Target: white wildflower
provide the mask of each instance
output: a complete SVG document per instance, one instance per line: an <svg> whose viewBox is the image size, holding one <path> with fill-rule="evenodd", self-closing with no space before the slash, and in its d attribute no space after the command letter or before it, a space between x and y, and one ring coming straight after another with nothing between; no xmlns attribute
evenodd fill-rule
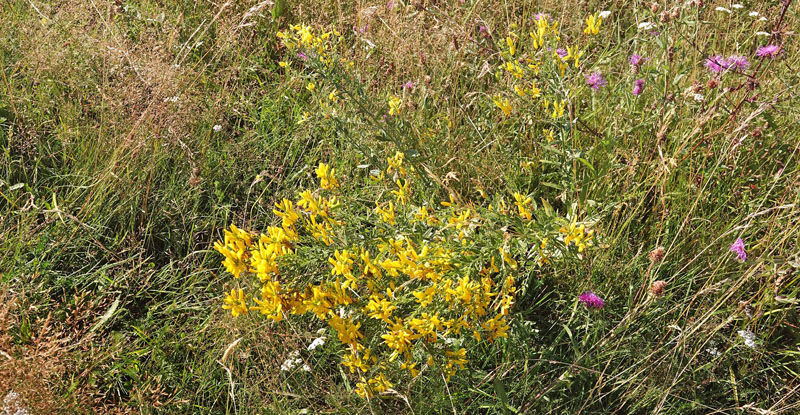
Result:
<svg viewBox="0 0 800 415"><path fill-rule="evenodd" d="M315 349L325 344L325 336L314 339L312 342L306 349L310 351Z"/></svg>
<svg viewBox="0 0 800 415"><path fill-rule="evenodd" d="M762 21L767 21L767 18L762 16L763 17L761 17L757 20Z"/></svg>
<svg viewBox="0 0 800 415"><path fill-rule="evenodd" d="M311 372L311 368L306 364L302 364L304 365L301 368L301 370L307 372Z"/></svg>
<svg viewBox="0 0 800 415"><path fill-rule="evenodd" d="M603 18L601 19L606 19L610 16L611 12L612 11L602 11L599 13L599 17Z"/></svg>
<svg viewBox="0 0 800 415"><path fill-rule="evenodd" d="M755 17L759 16L759 13L756 11L752 11L748 14L750 15L748 16Z"/></svg>
<svg viewBox="0 0 800 415"><path fill-rule="evenodd" d="M649 22L643 22L638 24L638 29L641 30L650 30L654 28L655 27L653 23Z"/></svg>
<svg viewBox="0 0 800 415"><path fill-rule="evenodd" d="M287 360L284 361L280 368L281 371L289 371L293 369L303 363L303 361L300 357L300 350L295 350L290 352Z"/></svg>
<svg viewBox="0 0 800 415"><path fill-rule="evenodd" d="M756 339L755 335L752 331L748 330L738 330L737 332L740 337L744 340L744 344L748 347L752 349L756 348L756 346L755 339Z"/></svg>
<svg viewBox="0 0 800 415"><path fill-rule="evenodd" d="M222 126L220 125L214 125L213 127L213 131L216 132L220 132L222 130Z"/></svg>
<svg viewBox="0 0 800 415"><path fill-rule="evenodd" d="M730 14L731 12L732 11L728 9L720 6L715 8L716 11L724 12Z"/></svg>
<svg viewBox="0 0 800 415"><path fill-rule="evenodd" d="M703 94L697 93L696 92L693 96L694 100L698 102L703 102L705 98Z"/></svg>
<svg viewBox="0 0 800 415"><path fill-rule="evenodd" d="M760 31L755 33L756 36L770 36L770 33L762 31Z"/></svg>
<svg viewBox="0 0 800 415"><path fill-rule="evenodd" d="M745 7L741 4L736 3L738 4L733 4L731 7L734 9L741 9Z"/></svg>

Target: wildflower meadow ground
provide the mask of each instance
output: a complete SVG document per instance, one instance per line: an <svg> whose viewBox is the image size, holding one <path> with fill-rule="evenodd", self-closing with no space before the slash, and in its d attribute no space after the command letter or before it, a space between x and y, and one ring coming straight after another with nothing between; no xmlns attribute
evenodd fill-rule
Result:
<svg viewBox="0 0 800 415"><path fill-rule="evenodd" d="M75 1L8 0L0 6L0 382L1 414L163 413L168 414L452 413L457 414L800 414L800 139L796 2L656 1L391 0L387 1Z"/></svg>

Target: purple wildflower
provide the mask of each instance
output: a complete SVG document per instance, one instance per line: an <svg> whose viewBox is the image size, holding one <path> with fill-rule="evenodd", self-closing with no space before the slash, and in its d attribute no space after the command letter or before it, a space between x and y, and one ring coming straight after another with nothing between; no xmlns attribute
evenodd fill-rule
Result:
<svg viewBox="0 0 800 415"><path fill-rule="evenodd" d="M644 60L642 56L637 54L634 54L630 55L629 60L628 60L631 65L637 67L642 64Z"/></svg>
<svg viewBox="0 0 800 415"><path fill-rule="evenodd" d="M586 306L590 308L602 309L604 305L604 300L592 291L586 291L581 294L577 299Z"/></svg>
<svg viewBox="0 0 800 415"><path fill-rule="evenodd" d="M542 19L544 19L546 20L549 15L547 13L539 12L540 13L535 13L533 17L534 21L538 21Z"/></svg>
<svg viewBox="0 0 800 415"><path fill-rule="evenodd" d="M721 55L716 55L711 57L707 58L704 64L711 72L717 73L721 73L729 68L729 62Z"/></svg>
<svg viewBox="0 0 800 415"><path fill-rule="evenodd" d="M567 50L566 50L562 48L558 48L557 47L556 52L561 59L565 59L568 54Z"/></svg>
<svg viewBox="0 0 800 415"><path fill-rule="evenodd" d="M740 71L744 71L748 68L750 64L748 60L745 56L737 55L730 55L727 60L727 64L729 65L729 69L735 69Z"/></svg>
<svg viewBox="0 0 800 415"><path fill-rule="evenodd" d="M415 83L410 80L408 81L402 85L401 86L402 89L407 90L413 90L415 86Z"/></svg>
<svg viewBox="0 0 800 415"><path fill-rule="evenodd" d="M632 93L637 96L641 94L645 83L643 79L637 79L634 83L633 91Z"/></svg>
<svg viewBox="0 0 800 415"><path fill-rule="evenodd" d="M298 52L297 55L300 58L305 61L309 60L308 59L307 55L303 52Z"/></svg>
<svg viewBox="0 0 800 415"><path fill-rule="evenodd" d="M387 10L393 10L395 6L395 2L392 0L391 0L387 2L386 7Z"/></svg>
<svg viewBox="0 0 800 415"><path fill-rule="evenodd" d="M766 46L762 46L757 49L756 54L757 57L764 57L775 58L778 54L780 50L780 45L768 45Z"/></svg>
<svg viewBox="0 0 800 415"><path fill-rule="evenodd" d="M607 85L607 81L602 78L602 74L598 71L595 71L590 74L585 76L587 85L588 85L596 91L599 91L600 88Z"/></svg>
<svg viewBox="0 0 800 415"><path fill-rule="evenodd" d="M737 254L737 260L744 262L747 256L745 249L745 244L741 238L737 238L737 240L730 246L729 251L733 252Z"/></svg>

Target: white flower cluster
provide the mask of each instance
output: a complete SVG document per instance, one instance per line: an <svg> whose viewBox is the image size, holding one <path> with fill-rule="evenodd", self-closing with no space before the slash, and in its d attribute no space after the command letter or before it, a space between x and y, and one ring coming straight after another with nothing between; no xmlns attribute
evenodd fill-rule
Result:
<svg viewBox="0 0 800 415"><path fill-rule="evenodd" d="M737 332L740 337L744 340L744 344L748 347L752 349L756 349L756 343L755 341L756 337L754 333L752 331L748 330L738 330Z"/></svg>
<svg viewBox="0 0 800 415"><path fill-rule="evenodd" d="M310 372L311 368L307 364L303 363L303 359L299 357L300 352L296 350L289 354L289 358L282 363L280 370L283 371L289 371L299 366L301 370L306 372Z"/></svg>

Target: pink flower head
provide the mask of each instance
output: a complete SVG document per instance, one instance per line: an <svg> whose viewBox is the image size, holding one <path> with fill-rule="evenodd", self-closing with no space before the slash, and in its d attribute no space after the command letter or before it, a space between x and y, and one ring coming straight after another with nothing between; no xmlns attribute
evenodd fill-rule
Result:
<svg viewBox="0 0 800 415"><path fill-rule="evenodd" d="M737 260L744 262L747 256L745 249L745 244L741 238L737 238L737 240L730 246L729 251L733 252L737 254Z"/></svg>
<svg viewBox="0 0 800 415"><path fill-rule="evenodd" d="M579 301L589 308L602 309L604 305L604 300L592 291L586 291L580 295L578 299Z"/></svg>
<svg viewBox="0 0 800 415"><path fill-rule="evenodd" d="M733 69L737 70L742 71L746 70L750 64L748 60L745 56L739 55L730 55L727 60L727 64L729 65L729 69Z"/></svg>
<svg viewBox="0 0 800 415"><path fill-rule="evenodd" d="M307 55L303 52L298 52L297 55L300 58L305 61L309 60L308 59Z"/></svg>
<svg viewBox="0 0 800 415"><path fill-rule="evenodd" d="M556 52L561 59L565 59L568 54L567 50L566 50L562 48L558 48L557 47Z"/></svg>
<svg viewBox="0 0 800 415"><path fill-rule="evenodd" d="M534 21L538 21L542 19L548 20L547 19L549 15L547 13L539 12L540 13L535 13L533 17Z"/></svg>
<svg viewBox="0 0 800 415"><path fill-rule="evenodd" d="M409 80L401 86L402 89L407 90L413 90L415 86L415 83Z"/></svg>
<svg viewBox="0 0 800 415"><path fill-rule="evenodd" d="M606 86L607 82L602 76L601 72L595 71L585 76L587 85L588 85L597 92L600 88Z"/></svg>
<svg viewBox="0 0 800 415"><path fill-rule="evenodd" d="M637 96L641 94L645 83L643 79L637 79L634 83L634 85L632 93Z"/></svg>
<svg viewBox="0 0 800 415"><path fill-rule="evenodd" d="M644 60L642 56L637 54L634 54L630 55L629 60L628 60L631 65L636 67L640 66L643 62Z"/></svg>
<svg viewBox="0 0 800 415"><path fill-rule="evenodd" d="M395 2L393 0L389 0L386 4L386 8L387 10L391 10L394 9L395 5Z"/></svg>
<svg viewBox="0 0 800 415"><path fill-rule="evenodd" d="M721 73L729 68L729 62L721 55L716 55L711 57L707 58L704 64L711 72L717 73Z"/></svg>
<svg viewBox="0 0 800 415"><path fill-rule="evenodd" d="M757 49L756 54L757 57L764 57L775 58L780 51L780 45L768 45L766 46L762 46Z"/></svg>

